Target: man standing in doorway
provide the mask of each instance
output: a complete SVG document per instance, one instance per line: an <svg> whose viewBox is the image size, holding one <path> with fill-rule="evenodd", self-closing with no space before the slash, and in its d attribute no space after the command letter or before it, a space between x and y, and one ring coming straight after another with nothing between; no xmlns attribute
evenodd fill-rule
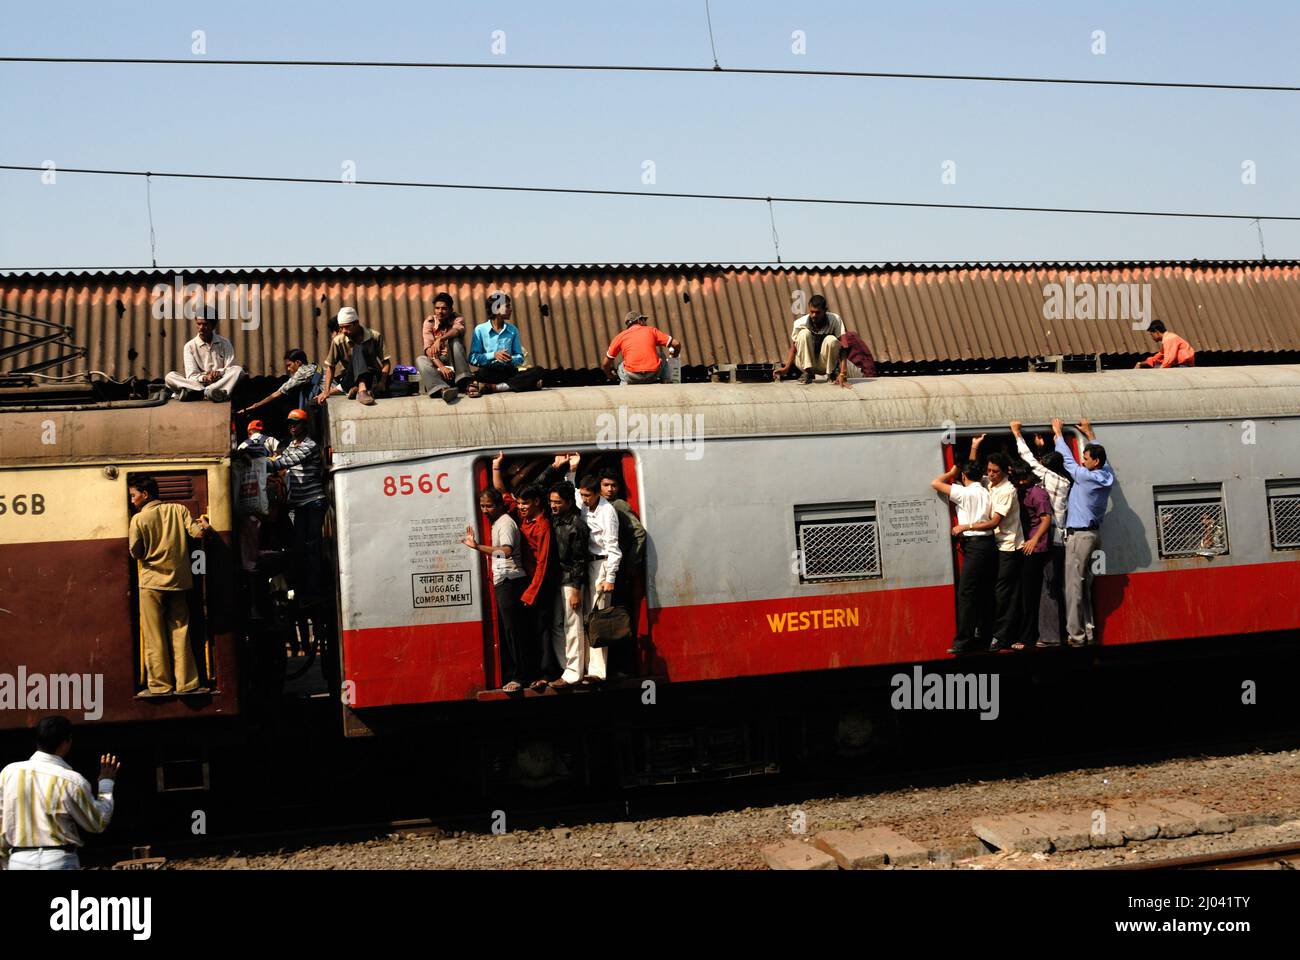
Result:
<svg viewBox="0 0 1300 960"><path fill-rule="evenodd" d="M137 695L141 698L208 693L208 689L200 685L195 661L189 642L189 610L187 594L193 583L188 538L202 539L211 529L205 517L196 521L183 504L161 502L156 481L151 477L135 477L128 485L130 504L138 512L129 520L128 553L138 561L138 583L141 631L148 688Z"/></svg>
<svg viewBox="0 0 1300 960"><path fill-rule="evenodd" d="M983 434L973 440L969 459L954 466L932 481L932 487L956 507L957 523L951 531L962 547L962 562L958 588L957 635L949 653L958 655L977 652L987 641L987 635L977 638L979 629L986 619L983 613L989 604L987 585L991 580L996 566L996 552L991 530L974 527L989 518L990 501L988 492L981 482L981 470L975 458Z"/></svg>
<svg viewBox="0 0 1300 960"><path fill-rule="evenodd" d="M1061 454L1066 469L1073 481L1069 494L1067 510L1065 596L1067 637L1070 645L1076 647L1095 642L1095 626L1092 603L1093 555L1101 549L1100 529L1115 479L1103 446L1099 444L1087 418L1081 419L1077 427L1088 439L1081 456L1082 465L1075 460L1063 436L1062 421L1058 418L1052 421L1055 450Z"/></svg>

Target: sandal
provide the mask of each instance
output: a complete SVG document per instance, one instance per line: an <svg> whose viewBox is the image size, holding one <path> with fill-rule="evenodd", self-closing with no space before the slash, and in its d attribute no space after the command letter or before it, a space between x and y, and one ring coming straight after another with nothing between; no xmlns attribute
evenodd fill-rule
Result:
<svg viewBox="0 0 1300 960"><path fill-rule="evenodd" d="M503 686L502 690L506 693L517 693L522 689L521 685L516 681L511 681Z"/></svg>
<svg viewBox="0 0 1300 960"><path fill-rule="evenodd" d="M465 391L466 396L470 398L476 398L482 395L482 391L478 383L471 383Z"/></svg>
<svg viewBox="0 0 1300 960"><path fill-rule="evenodd" d="M363 405L370 406L375 404L375 400L373 396L369 391L363 388L359 390L356 398L359 403Z"/></svg>

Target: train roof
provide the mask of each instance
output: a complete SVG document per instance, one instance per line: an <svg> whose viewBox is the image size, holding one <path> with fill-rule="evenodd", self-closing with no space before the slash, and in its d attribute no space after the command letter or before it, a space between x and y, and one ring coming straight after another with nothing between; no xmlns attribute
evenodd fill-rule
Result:
<svg viewBox="0 0 1300 960"><path fill-rule="evenodd" d="M110 461L121 462L185 458L221 458L229 455L231 444L230 405L225 403L165 401L129 401L72 407L0 409L0 468L9 466Z"/></svg>
<svg viewBox="0 0 1300 960"><path fill-rule="evenodd" d="M995 427L1017 418L1029 424L1044 424L1057 415L1072 422L1087 415L1095 424L1300 416L1300 364L1084 373L1031 373L881 378L852 382L848 390L829 384L722 383L564 388L525 394L505 393L448 404L422 396L382 400L371 408L340 398L328 403L335 465L345 466L456 449L490 449L601 443L601 432L616 431L617 446L627 446L633 430L647 431L655 417L660 434L684 425L693 431L688 440L702 437L798 435L900 430Z"/></svg>

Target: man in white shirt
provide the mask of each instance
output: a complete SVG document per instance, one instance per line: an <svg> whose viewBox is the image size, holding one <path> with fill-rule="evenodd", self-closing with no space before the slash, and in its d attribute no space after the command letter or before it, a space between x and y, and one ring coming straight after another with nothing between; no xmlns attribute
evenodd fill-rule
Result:
<svg viewBox="0 0 1300 960"><path fill-rule="evenodd" d="M991 530L973 527L988 520L990 515L990 500L988 492L980 482L981 472L975 457L982 435L973 442L970 459L954 466L932 482L932 487L956 507L958 524L951 529L962 548L962 562L957 594L957 635L948 653L959 654L977 652L987 645L987 633L982 633L980 627L986 624L989 604L989 585L996 567L996 551Z"/></svg>
<svg viewBox="0 0 1300 960"><path fill-rule="evenodd" d="M590 532L588 548L590 559L588 565L588 589L584 608L589 612L606 609L611 604L622 553L619 543L619 522L617 510L600 495L600 479L590 472L582 478L577 487L581 515ZM595 680L606 680L608 670L607 647L588 647L588 675Z"/></svg>
<svg viewBox="0 0 1300 960"><path fill-rule="evenodd" d="M113 785L121 766L115 756L102 755L97 796L87 781L64 760L71 748L71 723L63 716L44 717L36 726L38 749L29 760L6 765L0 775L0 851L8 855L8 870L70 870L81 869L77 851L83 844L78 828L100 834L108 825L113 812Z"/></svg>
<svg viewBox="0 0 1300 960"><path fill-rule="evenodd" d="M774 370L774 379L779 380L790 372L793 363L801 370L800 384L811 384L816 374L826 374L828 383L833 377L840 360L841 345L839 339L845 332L843 321L839 315L828 311L826 298L818 293L809 299L808 312L794 322L791 335L791 345L783 366Z"/></svg>
<svg viewBox="0 0 1300 960"><path fill-rule="evenodd" d="M522 598L529 581L519 562L524 552L523 538L517 525L507 510L502 492L494 488L489 488L480 493L479 504L481 514L491 522L491 542L483 545L477 542L473 527L467 526L462 544L490 557L493 592L499 614L502 688L507 694L521 693L536 677L541 662L533 622L525 609Z"/></svg>
<svg viewBox="0 0 1300 960"><path fill-rule="evenodd" d="M1020 600L1021 569L1024 558L1022 551L1024 540L1021 525L1019 499L1015 485L1010 481L1010 459L1000 451L987 456L985 468L989 478L990 515L987 520L973 524L969 529L994 531L997 548L997 576L994 594L994 621L989 651L996 652L1006 649L1015 641Z"/></svg>
<svg viewBox="0 0 1300 960"><path fill-rule="evenodd" d="M215 332L217 319L200 316L196 322L198 335L183 347L184 375L174 371L165 374L165 383L173 392L173 397L185 400L209 399L215 402L226 402L236 382L243 373L243 368L235 363L233 343Z"/></svg>

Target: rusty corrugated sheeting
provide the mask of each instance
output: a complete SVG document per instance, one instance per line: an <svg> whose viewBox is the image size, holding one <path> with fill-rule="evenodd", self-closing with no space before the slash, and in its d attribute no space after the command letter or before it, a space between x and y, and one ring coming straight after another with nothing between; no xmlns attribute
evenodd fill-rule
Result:
<svg viewBox="0 0 1300 960"><path fill-rule="evenodd" d="M486 295L499 288L513 295L524 344L536 364L578 370L597 366L626 311L637 308L684 342L687 364L773 361L784 357L796 292L823 293L850 328L860 332L880 361L905 363L1011 359L1056 354L1151 352L1150 340L1125 320L1044 320L1044 289L1049 283L1150 283L1153 315L1190 340L1198 351L1242 353L1300 351L1300 263L1221 262L1205 263L811 267L772 268L737 265L598 265L558 266L229 269L186 272L185 283L259 285L261 320L255 328L229 319L219 329L235 343L238 358L253 375L278 373L285 349L301 346L314 358L323 355L327 340L326 320L345 304L357 307L364 323L381 329L397 362L411 364L420 346L420 327L436 293L447 290L471 322L486 319ZM174 284L171 271L125 273L24 273L0 277L0 307L72 325L75 341L90 348L81 369L101 370L113 377L157 378L181 365L181 347L192 335L192 321L154 318L154 287ZM54 354L46 347L0 364L8 370Z"/></svg>

